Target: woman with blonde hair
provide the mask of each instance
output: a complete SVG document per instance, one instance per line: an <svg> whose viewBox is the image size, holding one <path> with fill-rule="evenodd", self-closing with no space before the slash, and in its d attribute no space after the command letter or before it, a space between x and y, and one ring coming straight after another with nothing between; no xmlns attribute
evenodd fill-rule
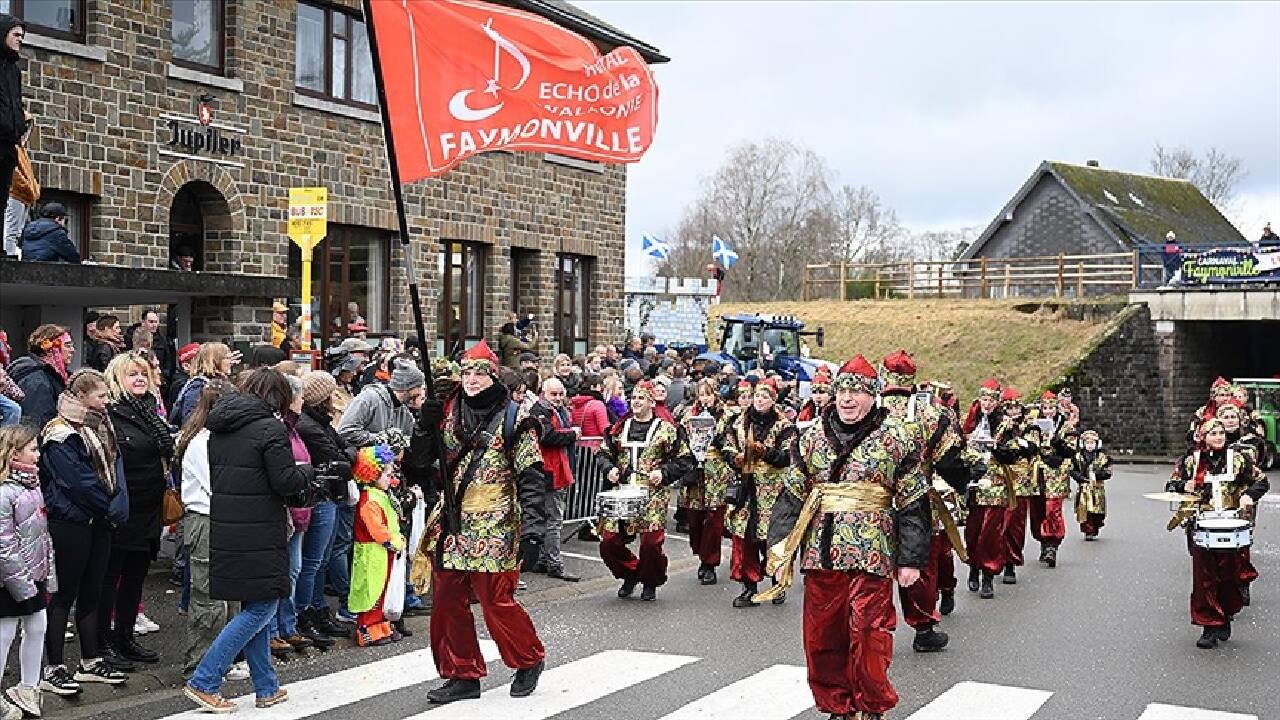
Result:
<svg viewBox="0 0 1280 720"><path fill-rule="evenodd" d="M180 427L195 408L204 387L209 380L216 378L226 380L230 379L232 367L240 360L240 354L224 344L217 342L209 342L201 345L192 363L192 376L176 398L170 413L170 421Z"/></svg>
<svg viewBox="0 0 1280 720"><path fill-rule="evenodd" d="M112 538L112 526L124 523L128 519L129 501L116 435L107 413L108 386L102 373L84 368L68 377L67 390L59 396L57 416L44 427L39 465L42 491L48 514L48 526L56 557L57 590L51 597L48 610L48 629L45 639L48 662L40 688L59 695L77 695L83 683L122 684L128 677L104 661L99 645L98 606ZM64 665L65 631L72 604L75 608L81 660L73 675Z"/></svg>
<svg viewBox="0 0 1280 720"><path fill-rule="evenodd" d="M105 375L110 399L108 413L116 435L129 495L129 519L114 528L108 564L98 611L104 649L131 662L155 663L160 656L136 643L134 632L144 582L151 563L158 554L163 501L167 480L167 469L174 453L173 429L161 416L154 386L150 353L138 349L115 356L108 365Z"/></svg>

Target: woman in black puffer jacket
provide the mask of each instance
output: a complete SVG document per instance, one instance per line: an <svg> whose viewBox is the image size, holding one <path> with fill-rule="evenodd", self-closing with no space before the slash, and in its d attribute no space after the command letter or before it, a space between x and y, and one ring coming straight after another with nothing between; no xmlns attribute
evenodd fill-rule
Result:
<svg viewBox="0 0 1280 720"><path fill-rule="evenodd" d="M271 663L269 641L279 600L289 595L291 582L287 549L289 524L286 502L304 504L315 472L310 465L296 464L282 418L293 401L293 392L284 375L263 367L250 373L241 383L239 393L221 397L208 415L211 499L210 512L210 594L213 599L242 602L240 612L230 620L210 646L185 687L185 695L207 711L228 712L234 705L219 695L224 675L242 649L249 665L258 707L268 707L288 699Z"/></svg>

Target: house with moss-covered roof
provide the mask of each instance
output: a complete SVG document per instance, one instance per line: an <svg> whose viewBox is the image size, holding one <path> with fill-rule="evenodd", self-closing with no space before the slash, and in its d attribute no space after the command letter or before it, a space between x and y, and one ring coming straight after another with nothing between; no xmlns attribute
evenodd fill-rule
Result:
<svg viewBox="0 0 1280 720"><path fill-rule="evenodd" d="M1246 239L1190 181L1104 169L1092 160L1086 166L1045 160L963 254L961 259L1075 255L1127 252L1163 244L1167 232L1173 230L1180 245L1245 245Z"/></svg>

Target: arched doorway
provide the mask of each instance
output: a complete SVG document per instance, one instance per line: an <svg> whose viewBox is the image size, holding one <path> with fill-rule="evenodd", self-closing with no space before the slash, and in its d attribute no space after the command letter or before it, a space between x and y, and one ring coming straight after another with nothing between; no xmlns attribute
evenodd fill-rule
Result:
<svg viewBox="0 0 1280 720"><path fill-rule="evenodd" d="M228 267L238 260L222 252L222 240L230 237L232 230L232 219L227 200L220 191L208 182L197 180L184 184L174 196L169 213L169 250L171 263L176 260L182 250L189 251L194 259L193 269L220 272L237 271L239 266Z"/></svg>

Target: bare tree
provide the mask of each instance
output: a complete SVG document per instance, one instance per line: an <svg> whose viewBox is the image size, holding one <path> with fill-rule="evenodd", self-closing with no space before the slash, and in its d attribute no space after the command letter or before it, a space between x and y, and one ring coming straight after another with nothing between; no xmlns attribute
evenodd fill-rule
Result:
<svg viewBox="0 0 1280 720"><path fill-rule="evenodd" d="M1152 151L1151 168L1155 174L1166 177L1190 180L1206 198L1226 214L1232 207L1236 198L1238 185L1247 174L1243 168L1241 159L1212 148L1198 158L1193 151L1183 147L1167 148L1157 143Z"/></svg>
<svg viewBox="0 0 1280 720"><path fill-rule="evenodd" d="M830 209L833 215L832 249L834 258L846 262L868 261L871 254L881 258L897 254L905 250L901 242L906 235L898 220L895 211L885 205L875 191L868 187L844 185L836 192Z"/></svg>

